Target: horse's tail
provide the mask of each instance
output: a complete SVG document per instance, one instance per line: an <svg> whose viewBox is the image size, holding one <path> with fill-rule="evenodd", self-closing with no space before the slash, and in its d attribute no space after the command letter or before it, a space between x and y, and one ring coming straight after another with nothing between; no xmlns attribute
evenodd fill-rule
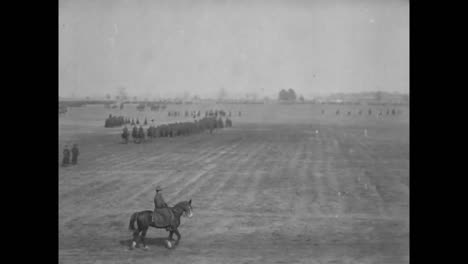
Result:
<svg viewBox="0 0 468 264"><path fill-rule="evenodd" d="M130 219L129 226L129 230L133 231L136 230L135 225L134 225L138 215L138 213L133 213Z"/></svg>

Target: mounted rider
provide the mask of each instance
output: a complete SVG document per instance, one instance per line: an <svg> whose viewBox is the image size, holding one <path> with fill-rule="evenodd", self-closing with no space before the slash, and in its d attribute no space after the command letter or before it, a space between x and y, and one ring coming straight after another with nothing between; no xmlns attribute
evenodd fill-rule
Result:
<svg viewBox="0 0 468 264"><path fill-rule="evenodd" d="M169 209L167 204L163 198L162 193L162 189L160 185L158 185L155 190L156 192L154 199L155 208L154 210L153 217L153 221L156 226L168 226L166 229L169 231L170 227L168 227L172 224L174 217L172 210Z"/></svg>

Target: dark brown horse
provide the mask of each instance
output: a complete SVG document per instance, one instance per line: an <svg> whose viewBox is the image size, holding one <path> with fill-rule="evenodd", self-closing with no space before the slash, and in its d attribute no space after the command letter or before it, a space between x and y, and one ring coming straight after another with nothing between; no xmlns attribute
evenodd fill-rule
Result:
<svg viewBox="0 0 468 264"><path fill-rule="evenodd" d="M133 238L132 242L131 249L135 248L138 244L140 239L145 249L149 249L146 245L145 240L146 233L150 226L156 228L161 229L165 229L170 232L168 239L166 243L169 248L172 248L173 233L175 233L177 237L175 244L176 246L181 238L178 228L180 224L180 218L182 215L190 218L193 216L191 202L192 200L188 201L184 201L180 202L173 207L168 207L173 213L175 218L173 222L162 226L156 226L152 220L153 211L148 210L134 213L130 218L129 227L130 230L133 231ZM135 221L137 224L137 228L135 228Z"/></svg>

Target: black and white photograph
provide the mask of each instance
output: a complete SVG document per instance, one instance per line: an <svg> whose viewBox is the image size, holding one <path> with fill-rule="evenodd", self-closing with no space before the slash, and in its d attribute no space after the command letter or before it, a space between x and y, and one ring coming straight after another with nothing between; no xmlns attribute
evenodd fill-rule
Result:
<svg viewBox="0 0 468 264"><path fill-rule="evenodd" d="M410 4L405 0L73 0L58 0L58 104L58 262L62 264L149 264L158 263L229 264L286 263L329 264L404 264L410 262L410 187L409 16Z"/></svg>

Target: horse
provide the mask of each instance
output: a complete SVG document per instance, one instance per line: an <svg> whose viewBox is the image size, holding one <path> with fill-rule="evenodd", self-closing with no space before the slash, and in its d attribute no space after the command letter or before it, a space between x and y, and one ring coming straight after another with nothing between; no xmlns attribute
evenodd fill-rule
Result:
<svg viewBox="0 0 468 264"><path fill-rule="evenodd" d="M180 223L180 217L183 216L190 218L193 216L191 204L192 200L187 201L183 201L178 203L172 207L168 207L173 213L175 218L172 224L168 224L164 226L156 226L152 219L153 211L147 210L133 213L130 219L129 226L129 230L133 232L133 237L132 242L131 249L134 249L138 244L138 238L140 238L145 250L148 249L145 240L146 233L150 226L156 228L161 229L165 229L170 232L167 242L167 245L170 249L172 246L171 242L173 239L173 234L175 233L177 237L175 244L176 245L180 242L181 236L178 230ZM137 228L135 228L135 221L137 224Z"/></svg>

